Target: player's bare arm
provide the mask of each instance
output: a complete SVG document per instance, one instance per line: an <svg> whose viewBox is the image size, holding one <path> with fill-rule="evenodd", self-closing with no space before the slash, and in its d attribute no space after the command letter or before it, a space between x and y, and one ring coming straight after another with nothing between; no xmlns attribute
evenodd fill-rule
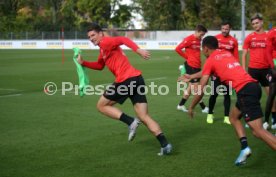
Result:
<svg viewBox="0 0 276 177"><path fill-rule="evenodd" d="M137 49L136 52L138 54L144 59L147 60L150 58L150 52L146 50L141 49Z"/></svg>
<svg viewBox="0 0 276 177"><path fill-rule="evenodd" d="M201 77L200 82L198 86L198 92L197 92L198 94L194 96L194 97L189 108L188 113L190 117L191 118L195 117L194 116L193 110L195 107L200 101L204 95L203 90L206 85L208 82L210 76L209 75L205 75Z"/></svg>
<svg viewBox="0 0 276 177"><path fill-rule="evenodd" d="M202 74L202 71L198 72L194 74L190 75L189 74L185 74L179 77L177 81L189 82L190 80L194 79L201 78Z"/></svg>
<svg viewBox="0 0 276 177"><path fill-rule="evenodd" d="M78 63L82 65L83 63L83 59L81 55L79 53L77 60Z"/></svg>
<svg viewBox="0 0 276 177"><path fill-rule="evenodd" d="M243 49L242 58L242 66L244 70L246 67L246 59L248 51L247 49Z"/></svg>

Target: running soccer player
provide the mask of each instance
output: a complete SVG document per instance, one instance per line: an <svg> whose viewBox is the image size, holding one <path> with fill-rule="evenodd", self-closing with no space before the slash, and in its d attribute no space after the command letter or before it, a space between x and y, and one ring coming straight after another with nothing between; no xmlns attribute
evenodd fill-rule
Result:
<svg viewBox="0 0 276 177"><path fill-rule="evenodd" d="M217 89L219 86L224 85L226 89L224 93L224 119L224 123L229 124L231 124L229 120L229 115L231 102L230 93L229 87L222 83L219 78L218 76L212 75L211 78L212 85L213 87L213 91L209 99L209 111L207 117L207 123L212 124L213 122L214 117L213 112L216 102L217 96L218 96ZM219 44L219 49L223 50L230 51L239 63L238 44L238 43L236 39L229 34L230 32L231 26L229 22L223 22L221 25L221 33L215 36L218 40Z"/></svg>
<svg viewBox="0 0 276 177"><path fill-rule="evenodd" d="M250 51L250 57L248 69L248 73L261 84L261 86L265 88L265 91L268 96L269 89L269 85L268 76L270 71L270 67L268 61L267 63L266 48L267 33L264 31L263 26L263 20L262 15L258 13L253 16L252 15L251 22L252 26L255 31L247 36L244 41L243 47L242 60L242 66L245 70L246 66L245 65L248 51ZM269 126L267 122L266 123L265 121L263 125L266 130Z"/></svg>
<svg viewBox="0 0 276 177"><path fill-rule="evenodd" d="M202 37L207 33L207 29L202 25L197 25L196 30L195 28L195 33L186 37L175 49L175 50L179 55L183 57L185 61L184 64L185 69L188 75L189 74L193 74L198 72L202 69L201 68L200 45ZM188 88L184 91L183 96L177 106L177 110L184 111L182 112L186 112L188 111L185 106L185 104L189 97L192 91L192 89L194 89L193 91L196 92L197 87L199 80L200 79L193 79L195 80L191 80L188 86ZM208 113L208 107L204 104L202 100L201 100L200 104L203 113ZM185 49L184 51L182 50Z"/></svg>
<svg viewBox="0 0 276 177"><path fill-rule="evenodd" d="M160 143L161 147L161 151L157 155L165 155L171 153L172 149L172 145L168 141L156 121L154 121L148 113L148 109L147 100L145 94L145 83L140 71L134 68L129 62L127 57L119 46L124 45L130 48L136 53L146 60L150 58L150 54L148 51L140 49L133 41L125 37L106 37L103 32L100 26L96 24L92 24L87 33L89 39L92 43L100 48L100 53L96 62L84 61L79 54L78 61L83 66L96 70L102 70L106 65L115 77L115 81L104 93L100 98L97 104L97 109L103 114L109 117L123 122L129 126L129 133L128 140L132 141L135 136L136 130L141 120ZM126 114L119 109L115 107L115 103L123 104L127 98L130 98L137 116L139 118L134 118Z"/></svg>
<svg viewBox="0 0 276 177"><path fill-rule="evenodd" d="M267 58L271 68L271 75L269 78L269 93L266 104L265 115L265 121L269 126L269 119L273 104L273 102L275 107L275 103L274 100L276 93L276 70L274 64L274 63L276 59L275 50L276 52L276 28L272 28L268 33L267 46ZM272 113L272 122L271 129L276 129L276 113L274 110Z"/></svg>
<svg viewBox="0 0 276 177"><path fill-rule="evenodd" d="M209 77L213 74L216 74L220 78L222 82L228 84L232 83L233 88L236 90L237 96L237 101L235 107L231 110L230 115L230 121L233 126L240 141L241 145L241 151L238 157L235 162L236 166L242 165L246 163L246 159L251 155L252 151L248 145L245 130L240 119L242 115L252 131L252 134L264 141L266 143L274 150L276 150L276 137L262 127L262 119L263 115L260 103L261 94L262 92L260 87L256 80L251 77L240 65L240 64L236 59L230 52L223 50L218 49L218 40L213 36L208 36L203 39L202 46L202 50L204 54L207 58L203 68L202 72L197 73L192 75L184 75L178 79L186 82L192 79L201 77L200 82L200 87L199 94L195 96L189 108L189 114L192 118L194 115L193 111L195 107L204 95L203 91L205 86L208 82Z"/></svg>

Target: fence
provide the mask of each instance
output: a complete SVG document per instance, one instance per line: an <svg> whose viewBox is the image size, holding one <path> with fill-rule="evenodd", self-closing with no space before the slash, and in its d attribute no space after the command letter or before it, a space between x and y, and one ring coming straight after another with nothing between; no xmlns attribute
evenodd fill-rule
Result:
<svg viewBox="0 0 276 177"><path fill-rule="evenodd" d="M87 40L87 36L86 31L66 31L62 32L57 31L53 32L0 32L0 41L15 40L62 40L60 39L69 40ZM157 41L180 41L187 36L194 33L194 31L157 31L135 30L120 30L110 29L105 31L108 35L113 36L124 36L130 38L134 40ZM235 37L241 44L241 31L231 31L231 35ZM207 35L215 35L220 33L220 31L208 31ZM253 31L246 31L246 35L249 35L248 34Z"/></svg>
<svg viewBox="0 0 276 177"><path fill-rule="evenodd" d="M64 32L0 32L0 40L59 40L63 38L63 39L68 40L72 40L87 39L87 35L85 31L84 32L76 31L66 31ZM156 40L156 32L154 31L125 31L111 30L107 30L109 31L105 31L111 36L124 36L128 37L132 39L153 40Z"/></svg>

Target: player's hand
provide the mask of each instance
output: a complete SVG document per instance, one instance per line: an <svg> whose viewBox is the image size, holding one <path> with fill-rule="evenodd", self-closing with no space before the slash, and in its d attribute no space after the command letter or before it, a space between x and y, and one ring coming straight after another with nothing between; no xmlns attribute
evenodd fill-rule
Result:
<svg viewBox="0 0 276 177"><path fill-rule="evenodd" d="M77 60L78 63L82 65L83 61L82 57L79 53Z"/></svg>
<svg viewBox="0 0 276 177"><path fill-rule="evenodd" d="M150 52L146 50L141 49L137 49L137 51L136 52L144 59L148 60L150 57Z"/></svg>
<svg viewBox="0 0 276 177"><path fill-rule="evenodd" d="M189 117L192 119L194 116L194 112L192 108L190 107L189 106L188 113Z"/></svg>
<svg viewBox="0 0 276 177"><path fill-rule="evenodd" d="M185 82L189 82L191 79L191 75L187 74L185 74L183 75L179 77L178 77L177 81L180 82L181 81Z"/></svg>

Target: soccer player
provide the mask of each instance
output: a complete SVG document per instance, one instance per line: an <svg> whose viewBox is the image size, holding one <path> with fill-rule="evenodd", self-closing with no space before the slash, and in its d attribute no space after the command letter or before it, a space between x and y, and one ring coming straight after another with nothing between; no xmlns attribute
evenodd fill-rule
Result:
<svg viewBox="0 0 276 177"><path fill-rule="evenodd" d="M268 125L269 123L269 119L273 104L276 93L276 70L274 64L275 61L272 60L276 60L276 54L275 56L276 46L276 28L272 28L268 33L267 46L267 58L271 68L271 75L269 78L270 83L269 84L269 93L266 104L265 115L265 123L266 121ZM276 111L272 112L272 122L271 129L276 129ZM275 104L274 105L275 107Z"/></svg>
<svg viewBox="0 0 276 177"><path fill-rule="evenodd" d="M179 55L183 57L185 61L184 64L185 69L188 75L189 74L193 74L198 72L202 69L201 68L200 45L202 37L207 33L207 29L202 25L197 25L196 30L195 28L195 33L186 37L175 49L175 50ZM199 79L194 79L190 81L190 82L187 89L184 91L183 96L178 105L177 106L177 110L180 110L184 112L188 112L185 106L185 104L189 97L192 91L196 92ZM208 108L201 100L200 104L203 113L208 113Z"/></svg>
<svg viewBox="0 0 276 177"><path fill-rule="evenodd" d="M242 115L251 129L253 134L254 135L262 140L270 146L274 150L276 150L276 137L262 127L262 119L263 115L260 103L261 94L262 92L260 87L256 80L251 77L240 65L240 64L236 59L230 52L223 50L218 49L218 40L213 36L208 36L203 39L202 46L202 50L204 54L207 58L204 66L202 72L197 73L192 75L184 75L178 79L186 82L192 79L201 77L199 87L199 94L195 96L189 108L189 113L192 118L194 114L193 111L195 107L202 98L204 94L203 91L205 86L208 82L209 77L213 74L216 74L221 80L227 84L231 82L233 87L236 91L237 95L237 102L235 106L230 113L230 121L233 126L240 141L241 145L241 151L238 157L235 162L237 166L245 164L247 159L252 153L250 148L248 145L245 130L240 119Z"/></svg>
<svg viewBox="0 0 276 177"><path fill-rule="evenodd" d="M106 37L103 32L100 26L96 24L92 24L87 33L89 39L92 43L100 48L100 51L97 62L84 61L79 54L78 63L86 67L96 70L102 70L106 65L115 77L115 81L104 93L100 98L97 104L97 109L103 114L109 117L123 122L129 126L129 133L128 140L132 141L135 135L137 128L141 120L160 143L161 147L161 152L157 155L165 155L171 153L172 149L172 145L168 141L160 128L158 123L152 119L148 112L147 100L145 94L145 83L140 71L134 68L129 62L127 57L119 46L124 45L130 48L136 53L146 60L150 58L150 54L148 51L140 49L133 41L125 37ZM139 118L134 118L126 114L119 109L115 107L115 103L123 104L127 98L130 98L137 116Z"/></svg>
<svg viewBox="0 0 276 177"><path fill-rule="evenodd" d="M229 120L229 115L231 102L230 93L229 87L224 84L220 81L219 77L215 75L214 75L212 76L211 77L211 82L213 82L213 87L212 89L214 90L209 99L209 111L207 117L207 123L212 124L214 118L213 111L216 103L216 99L218 95L217 90L216 92L217 88L221 85L224 85L226 89L224 93L224 119L224 123L229 124L231 124ZM231 26L229 22L223 22L221 25L221 33L215 36L218 40L219 44L219 49L230 51L239 63L238 44L238 43L236 39L229 34L230 32Z"/></svg>
<svg viewBox="0 0 276 177"><path fill-rule="evenodd" d="M266 45L267 33L264 31L263 26L263 20L262 15L258 13L253 16L252 15L251 22L252 26L255 31L250 34L245 38L243 46L242 61L242 66L245 70L246 67L245 64L248 51L250 51L250 57L248 69L248 73L261 84L261 86L265 88L265 91L268 96L269 88L269 82L267 78L269 74L270 68L268 61L267 63L266 49ZM269 126L267 122L266 123L265 121L263 125L266 130Z"/></svg>

